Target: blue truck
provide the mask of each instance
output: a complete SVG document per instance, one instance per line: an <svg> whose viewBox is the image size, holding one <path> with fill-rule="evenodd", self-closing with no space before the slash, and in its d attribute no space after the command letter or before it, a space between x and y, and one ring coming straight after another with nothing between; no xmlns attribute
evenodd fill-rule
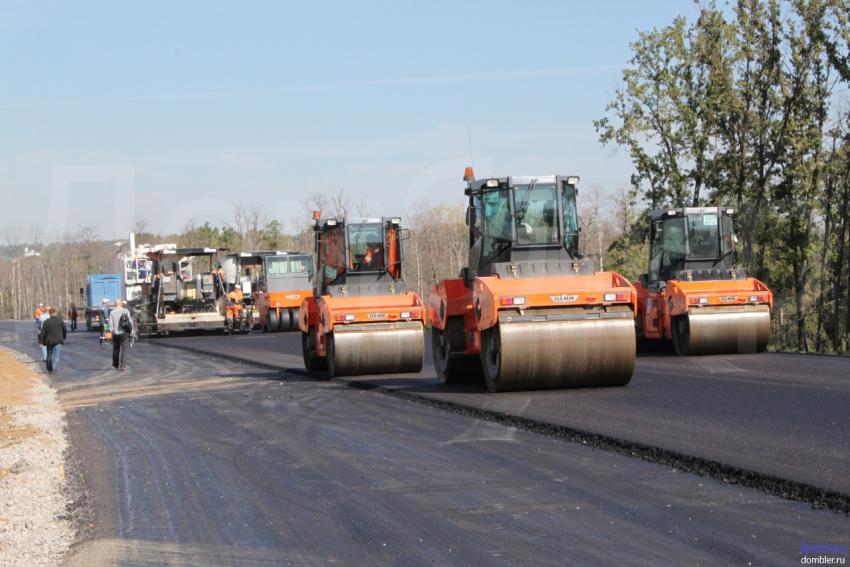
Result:
<svg viewBox="0 0 850 567"><path fill-rule="evenodd" d="M91 275L87 276L87 282L85 290L85 302L86 306L85 311L86 327L87 331L100 330L102 327L101 313L100 308L103 303L103 299L107 299L111 306L116 298L123 298L122 274L104 274L102 275ZM81 296L83 291L81 288Z"/></svg>

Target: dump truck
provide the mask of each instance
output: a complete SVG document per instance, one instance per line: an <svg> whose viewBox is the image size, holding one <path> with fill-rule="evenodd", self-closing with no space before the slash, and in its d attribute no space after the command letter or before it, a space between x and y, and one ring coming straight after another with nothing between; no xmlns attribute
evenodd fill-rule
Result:
<svg viewBox="0 0 850 567"><path fill-rule="evenodd" d="M85 290L80 290L81 300L83 295L85 300L85 318L87 331L100 330L103 324L101 313L101 308L104 299L108 300L109 304L113 304L114 300L123 298L121 280L122 274L104 274L100 275L88 275Z"/></svg>
<svg viewBox="0 0 850 567"><path fill-rule="evenodd" d="M150 262L151 278L141 284L141 298L133 308L136 327L139 336L167 335L172 332L202 329L228 331L231 327L227 320L225 283L218 269L218 256L223 250L216 248L189 248L164 247L145 253Z"/></svg>
<svg viewBox="0 0 850 567"><path fill-rule="evenodd" d="M317 268L317 279L312 294L302 302L299 315L299 327L302 333L302 350L305 367L309 372L326 369L330 376L419 372L423 366L425 308L419 296L408 289L402 277L402 241L408 233L400 228L401 219L397 217L382 217L355 219L339 218L324 218L317 212L313 215Z"/></svg>
<svg viewBox="0 0 850 567"><path fill-rule="evenodd" d="M482 373L490 391L501 391L626 385L631 380L635 362L634 320L636 309L636 291L626 278L614 272L597 272L591 260L578 254L579 231L576 204L578 176L499 177L476 180L470 167L463 176L467 184L468 263L457 278L440 281L429 295L428 314L432 329L432 354L438 379L445 384L467 381Z"/></svg>
<svg viewBox="0 0 850 567"><path fill-rule="evenodd" d="M240 265L245 266L250 262L249 274L242 278L250 280L252 285L250 299L253 304L256 321L266 333L298 331L299 312L302 301L313 293L312 287L313 265L312 255L288 251L267 251L265 252L240 252ZM228 266L224 264L226 274ZM246 292L246 303L249 297Z"/></svg>
<svg viewBox="0 0 850 567"><path fill-rule="evenodd" d="M634 321L638 339L670 339L678 355L753 353L765 351L770 336L770 311L773 301L772 293L761 281L748 276L742 267L732 265L736 240L733 227L734 208L719 207L655 209L650 216L650 246L648 272L641 275L635 285L638 295L638 315Z"/></svg>

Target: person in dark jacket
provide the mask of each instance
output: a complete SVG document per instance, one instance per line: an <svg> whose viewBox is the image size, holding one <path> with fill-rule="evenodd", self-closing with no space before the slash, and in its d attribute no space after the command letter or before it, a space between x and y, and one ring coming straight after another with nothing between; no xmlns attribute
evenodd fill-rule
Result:
<svg viewBox="0 0 850 567"><path fill-rule="evenodd" d="M77 326L78 310L75 303L71 303L68 312L71 330L72 332L76 330Z"/></svg>
<svg viewBox="0 0 850 567"><path fill-rule="evenodd" d="M55 309L49 309L49 317L42 326L42 335L41 333L42 344L46 346L47 350L46 364L48 372L52 373L57 370L60 358L62 346L66 337L67 332L64 321L57 313Z"/></svg>

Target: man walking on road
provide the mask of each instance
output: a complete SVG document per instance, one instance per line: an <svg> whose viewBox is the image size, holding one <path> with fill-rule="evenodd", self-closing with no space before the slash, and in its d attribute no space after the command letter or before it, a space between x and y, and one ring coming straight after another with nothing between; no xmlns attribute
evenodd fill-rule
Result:
<svg viewBox="0 0 850 567"><path fill-rule="evenodd" d="M50 318L49 310L51 309L49 305L43 309L42 314L36 319L38 339L38 343L42 350L43 361L47 362L48 359L47 354L47 348L44 342L42 332L44 323Z"/></svg>
<svg viewBox="0 0 850 567"><path fill-rule="evenodd" d="M70 323L71 331L75 331L77 327L78 310L75 303L71 303L68 312Z"/></svg>
<svg viewBox="0 0 850 567"><path fill-rule="evenodd" d="M127 309L123 307L122 299L115 299L115 308L109 313L109 328L112 332L113 348L113 367L119 370L126 370L126 357L130 344L131 337L135 330L132 321L132 317ZM122 324L122 317L126 314L125 320L129 328Z"/></svg>
<svg viewBox="0 0 850 567"><path fill-rule="evenodd" d="M46 364L49 374L57 370L60 358L62 346L66 337L66 329L65 324L61 317L57 314L56 310L51 308L48 312L50 317L43 323L41 337L42 343L46 348Z"/></svg>

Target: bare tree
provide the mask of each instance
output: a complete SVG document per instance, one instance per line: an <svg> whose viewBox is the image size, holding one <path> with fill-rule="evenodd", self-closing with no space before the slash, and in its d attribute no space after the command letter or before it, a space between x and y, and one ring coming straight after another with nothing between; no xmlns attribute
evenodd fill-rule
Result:
<svg viewBox="0 0 850 567"><path fill-rule="evenodd" d="M4 226L0 227L0 235L6 243L9 248L9 253L13 258L21 255L21 248L24 230L23 225L18 225L14 226Z"/></svg>

